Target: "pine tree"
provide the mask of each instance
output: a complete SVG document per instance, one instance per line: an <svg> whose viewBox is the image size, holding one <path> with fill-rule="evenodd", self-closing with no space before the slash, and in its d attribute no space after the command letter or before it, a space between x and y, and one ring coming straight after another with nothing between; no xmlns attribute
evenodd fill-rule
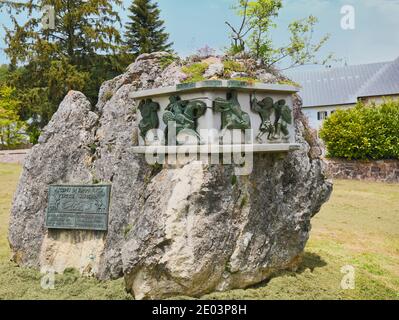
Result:
<svg viewBox="0 0 399 320"><path fill-rule="evenodd" d="M170 52L173 43L169 42L169 34L165 32L164 21L160 19L160 11L157 3L154 3L150 0L134 0L132 4L129 8L131 15L129 15L129 21L126 25L126 31L125 35L127 48L127 51L134 54L150 53L160 51L166 51Z"/></svg>

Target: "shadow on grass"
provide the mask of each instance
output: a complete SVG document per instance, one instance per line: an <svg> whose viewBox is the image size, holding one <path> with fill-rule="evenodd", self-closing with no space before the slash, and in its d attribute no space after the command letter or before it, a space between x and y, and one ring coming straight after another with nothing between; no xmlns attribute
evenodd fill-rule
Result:
<svg viewBox="0 0 399 320"><path fill-rule="evenodd" d="M327 264L319 255L309 252L305 252L302 257L302 261L299 266L296 273L301 273L305 271L306 269L310 269L312 273L316 268L321 268L327 266Z"/></svg>
<svg viewBox="0 0 399 320"><path fill-rule="evenodd" d="M327 266L327 264L319 255L309 252L304 252L301 258L301 261L295 271L291 269L292 270L285 270L277 271L271 274L269 278L262 282L253 286L248 287L255 289L263 287L269 283L273 279L286 276L293 276L301 274L307 270L309 270L313 273L315 269L320 268Z"/></svg>

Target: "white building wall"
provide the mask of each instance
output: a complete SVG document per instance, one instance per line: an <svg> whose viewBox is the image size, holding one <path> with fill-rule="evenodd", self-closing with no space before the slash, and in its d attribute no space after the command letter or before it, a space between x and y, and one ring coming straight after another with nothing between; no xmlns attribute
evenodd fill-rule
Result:
<svg viewBox="0 0 399 320"><path fill-rule="evenodd" d="M349 109L354 107L356 105L352 104L354 105L335 106L311 107L304 107L303 109L303 113L308 117L310 126L314 129L316 130L320 130L322 126L324 120L318 120L318 112L327 112L327 117L329 117L332 113L333 112L337 110L344 110Z"/></svg>
<svg viewBox="0 0 399 320"><path fill-rule="evenodd" d="M308 117L310 126L316 130L320 130L322 126L324 120L318 120L318 112L327 111L327 117L329 117L332 111L339 110L343 110L352 108L356 106L356 104L350 104L346 105L325 106L317 107L303 107L302 112ZM364 103L371 103L382 104L386 99L399 100L399 95L390 95L392 96L370 97L365 97L361 99Z"/></svg>

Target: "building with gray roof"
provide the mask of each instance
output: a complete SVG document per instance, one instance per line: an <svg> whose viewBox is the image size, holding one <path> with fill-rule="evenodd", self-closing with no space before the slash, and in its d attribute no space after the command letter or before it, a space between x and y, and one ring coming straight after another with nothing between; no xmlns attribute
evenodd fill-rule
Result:
<svg viewBox="0 0 399 320"><path fill-rule="evenodd" d="M313 128L319 129L324 119L336 110L341 109L350 108L356 105L359 100L380 102L386 97L399 98L399 58L390 62L374 63L311 71L287 71L286 74L289 78L301 85L300 94L303 100L304 113L309 117L310 123Z"/></svg>

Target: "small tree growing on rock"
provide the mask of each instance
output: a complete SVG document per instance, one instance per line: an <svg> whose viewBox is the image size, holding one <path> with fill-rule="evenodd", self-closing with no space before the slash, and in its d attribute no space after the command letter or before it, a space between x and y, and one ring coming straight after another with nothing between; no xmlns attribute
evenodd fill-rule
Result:
<svg viewBox="0 0 399 320"><path fill-rule="evenodd" d="M231 30L232 45L230 50L232 54L243 52L248 50L254 58L259 59L269 68L274 67L283 61L289 60L287 65L281 69L288 69L309 64L317 64L326 65L334 58L330 53L326 58L318 59L317 56L323 46L328 40L330 36L326 35L316 41L314 39L314 29L318 19L312 15L304 19L294 21L289 24L290 40L287 45L279 47L274 46L270 33L272 28L276 27L274 20L277 17L282 6L282 0L239 0L234 8L242 19L241 23L239 27L234 27L231 23L225 22Z"/></svg>

